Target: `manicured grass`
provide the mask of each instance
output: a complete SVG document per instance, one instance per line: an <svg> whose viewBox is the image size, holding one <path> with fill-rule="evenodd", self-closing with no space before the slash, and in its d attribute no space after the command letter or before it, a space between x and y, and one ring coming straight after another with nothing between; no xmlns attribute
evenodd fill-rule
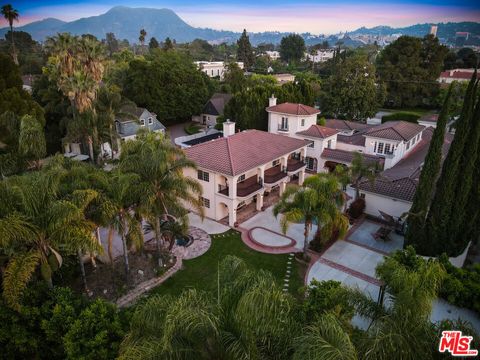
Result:
<svg viewBox="0 0 480 360"><path fill-rule="evenodd" d="M267 270L273 274L277 280L278 284L283 287L287 266L288 254L266 254L260 253L249 248L242 242L240 235L237 231L230 230L225 233L216 235L212 235L212 246L205 254L195 259L183 261L183 268L169 279L151 291L152 294L166 294L177 295L185 289L192 288L208 291L216 291L218 264L228 255L234 255L244 260L251 268ZM298 296L299 290L303 285L303 272L298 263L292 258L289 292L294 296Z"/></svg>
<svg viewBox="0 0 480 360"><path fill-rule="evenodd" d="M421 117L422 116L428 113L431 113L432 111L431 109L415 108L400 108L392 109L386 108L382 108L378 110L381 111L387 111L393 113L402 112L406 112L413 113Z"/></svg>

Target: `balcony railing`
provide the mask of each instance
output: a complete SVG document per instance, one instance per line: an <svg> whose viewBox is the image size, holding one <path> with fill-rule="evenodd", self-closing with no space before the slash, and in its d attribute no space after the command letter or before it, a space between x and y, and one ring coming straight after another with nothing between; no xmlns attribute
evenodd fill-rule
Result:
<svg viewBox="0 0 480 360"><path fill-rule="evenodd" d="M293 172L298 170L306 166L306 164L303 160L293 159L288 159L287 164L287 171L289 172Z"/></svg>
<svg viewBox="0 0 480 360"><path fill-rule="evenodd" d="M280 165L276 166L266 170L264 175L265 179L264 182L267 184L271 184L275 183L288 176L286 172L287 171L282 171L282 169Z"/></svg>
<svg viewBox="0 0 480 360"><path fill-rule="evenodd" d="M241 198L246 197L255 192L261 189L263 186L261 179L257 179L257 175L250 177L239 183L237 183L237 197ZM230 196L230 187L223 185L219 185L218 193L226 196Z"/></svg>

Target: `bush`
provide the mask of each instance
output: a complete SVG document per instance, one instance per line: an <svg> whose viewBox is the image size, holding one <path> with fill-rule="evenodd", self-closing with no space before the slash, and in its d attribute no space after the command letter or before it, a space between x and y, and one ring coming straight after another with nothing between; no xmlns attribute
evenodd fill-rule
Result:
<svg viewBox="0 0 480 360"><path fill-rule="evenodd" d="M196 124L191 123L191 124L186 125L184 128L184 130L188 135L192 135L198 133L200 130L200 126Z"/></svg>
<svg viewBox="0 0 480 360"><path fill-rule="evenodd" d="M421 117L418 114L410 112L397 112L389 115L384 115L382 118L382 123L384 123L390 121L403 121L415 123L418 123L418 119Z"/></svg>
<svg viewBox="0 0 480 360"><path fill-rule="evenodd" d="M366 200L362 198L358 198L351 203L348 209L348 213L352 218L357 219L362 215L364 211L366 206L365 201Z"/></svg>

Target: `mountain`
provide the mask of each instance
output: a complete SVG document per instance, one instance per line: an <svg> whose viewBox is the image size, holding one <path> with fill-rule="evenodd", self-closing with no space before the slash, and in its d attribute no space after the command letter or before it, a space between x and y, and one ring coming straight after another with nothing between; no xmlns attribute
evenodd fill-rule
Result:
<svg viewBox="0 0 480 360"><path fill-rule="evenodd" d="M89 33L100 39L105 37L106 33L112 32L116 35L117 39L126 39L132 42L138 42L139 32L143 27L147 32L147 38L155 37L160 41L168 37L174 39L178 42L184 42L191 41L197 38L208 40L219 40L223 38L228 39L239 36L235 33L230 31L219 31L210 29L194 28L185 22L171 10L167 9L137 8L131 8L122 6L118 6L111 9L107 12L101 15L83 18L70 22L65 22L55 19L47 19L16 28L18 30L29 32L36 41L43 41L45 37L60 32L68 32L78 35ZM8 28L0 29L0 36L3 36L8 30Z"/></svg>
<svg viewBox="0 0 480 360"><path fill-rule="evenodd" d="M15 29L30 33L33 38L38 41L43 41L46 36L50 36L60 32L68 32L78 35L89 33L100 39L105 38L107 32L113 32L118 39L126 39L132 43L138 43L139 32L142 28L146 30L148 39L153 37L162 42L167 36L180 43L191 41L197 38L203 39L213 43L230 42L236 41L241 34L235 32L192 27L184 21L174 12L168 9L140 8L133 8L122 6L117 6L100 15L79 19L68 23L57 19L50 18L34 22ZM361 41L354 37L358 35L384 36L395 34L402 34L414 36L423 36L429 33L431 24L419 24L401 28L394 28L387 26L379 26L371 28L360 28L347 34L341 34L325 36L307 33L299 34L304 38L307 45L312 45L327 41L333 46L340 38L345 45L354 47L362 45ZM452 43L455 37L455 31L469 31L474 37L480 37L480 23L470 22L461 22L459 23L446 23L438 24L438 37ZM256 45L260 43L271 43L278 44L287 33L281 32L249 33L251 44ZM0 32L0 39L10 29L4 27Z"/></svg>

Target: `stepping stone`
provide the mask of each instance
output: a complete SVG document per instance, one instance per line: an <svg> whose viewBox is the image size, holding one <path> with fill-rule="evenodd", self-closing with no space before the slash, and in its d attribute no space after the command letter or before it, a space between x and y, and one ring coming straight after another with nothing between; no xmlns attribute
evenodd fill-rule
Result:
<svg viewBox="0 0 480 360"><path fill-rule="evenodd" d="M292 272L289 270L287 270L286 273L289 274Z"/></svg>
<svg viewBox="0 0 480 360"><path fill-rule="evenodd" d="M289 279L286 279L284 280L286 284L287 283L289 282Z"/></svg>

